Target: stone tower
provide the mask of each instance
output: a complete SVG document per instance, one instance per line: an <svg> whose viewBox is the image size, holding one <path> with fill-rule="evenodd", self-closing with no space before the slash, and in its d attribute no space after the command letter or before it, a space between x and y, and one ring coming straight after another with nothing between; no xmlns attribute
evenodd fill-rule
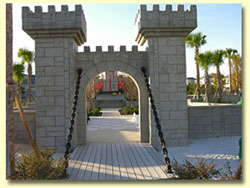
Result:
<svg viewBox="0 0 250 188"><path fill-rule="evenodd" d="M68 11L68 6L63 5L60 12L55 12L55 6L48 6L48 12L43 12L42 7L38 6L35 7L35 11L33 12L27 7L23 7L22 11L23 29L29 36L35 40L35 57L36 83L36 141L39 146L52 146L56 147L57 151L63 152L65 151L66 137L66 129L69 123L70 113L73 95L74 78L73 77L73 69L75 62L75 55L77 51L77 47L86 41L86 23L81 4L75 6L75 11Z"/></svg>
<svg viewBox="0 0 250 188"><path fill-rule="evenodd" d="M168 146L180 146L188 144L188 128L187 111L186 78L186 66L185 43L185 37L197 27L197 15L196 6L192 5L189 10L184 11L184 5L178 5L177 11L173 11L171 5L166 5L165 10L160 12L159 5L153 5L153 11L148 11L146 5L141 5L136 18L135 23L138 30L138 34L136 38L137 42L142 45L147 41L148 45L147 53L148 57L148 71L151 87L158 113L160 117L160 121L165 139ZM158 137L154 120L153 115L150 114L151 124L151 143L155 146L159 146Z"/></svg>

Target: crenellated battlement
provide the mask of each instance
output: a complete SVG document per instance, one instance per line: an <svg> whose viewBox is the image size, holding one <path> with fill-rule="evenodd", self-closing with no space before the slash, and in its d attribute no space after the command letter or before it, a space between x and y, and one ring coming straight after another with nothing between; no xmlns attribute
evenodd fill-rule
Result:
<svg viewBox="0 0 250 188"><path fill-rule="evenodd" d="M120 50L119 51L115 51L114 48L114 46L108 46L108 50L107 51L103 51L102 46L97 46L95 47L95 51L91 51L91 50L90 46L84 46L84 52L146 52L144 51L138 51L138 46L134 45L131 47L131 50L126 50L126 46L120 46Z"/></svg>
<svg viewBox="0 0 250 188"><path fill-rule="evenodd" d="M172 11L172 5L166 5L164 10L160 10L158 5L153 5L153 10L147 10L147 5L141 5L136 15L135 24L138 30L138 34L135 40L139 43L144 44L147 37L154 35L155 36L172 36L176 35L181 36L181 35L185 36L197 27L197 14L196 5L191 5L188 10L184 10L184 5L177 5L177 11Z"/></svg>
<svg viewBox="0 0 250 188"><path fill-rule="evenodd" d="M55 38L62 37L73 37L78 45L83 44L86 40L86 22L83 10L81 5L75 5L75 11L69 11L67 5L61 5L61 12L56 12L55 6L48 6L48 12L43 12L42 7L40 6L35 6L35 11L31 11L29 7L22 7L22 21L23 19L22 26L23 30L27 33L33 38L46 38L57 37Z"/></svg>
<svg viewBox="0 0 250 188"><path fill-rule="evenodd" d="M135 22L136 23L141 17L141 13L143 18L150 17L152 17L151 14L161 14L161 16L164 16L164 14L174 14L174 16L183 14L183 12L185 12L184 15L185 13L184 17L186 17L186 18L191 16L192 13L193 17L195 13L196 15L196 5L191 5L188 9L184 11L184 6L185 5L179 5L178 4L177 9L175 12L172 8L172 5L167 5L165 6L165 10L161 10L159 9L159 5L153 5L153 10L147 10L147 5L140 5L140 9L138 11L136 15ZM147 15L145 15L145 12L147 12ZM193 19L195 19L194 17Z"/></svg>

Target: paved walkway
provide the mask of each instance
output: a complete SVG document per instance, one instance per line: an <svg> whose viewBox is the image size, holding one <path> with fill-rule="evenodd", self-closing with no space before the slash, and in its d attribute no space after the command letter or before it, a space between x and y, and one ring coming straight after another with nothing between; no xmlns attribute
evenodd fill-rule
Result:
<svg viewBox="0 0 250 188"><path fill-rule="evenodd" d="M105 144L100 143L98 144L88 144L84 146L77 147L70 157L69 166L67 170L69 175L68 179L71 180L153 180L166 179L171 176L165 173L166 168L163 161L163 156L160 152L156 152L149 144L135 143L127 143Z"/></svg>
<svg viewBox="0 0 250 188"><path fill-rule="evenodd" d="M113 143L134 142L139 142L139 125L133 122L133 116L131 115L127 116L123 116L119 113L118 109L105 109L102 111L104 115L100 116L92 116L90 117L90 121L88 122L87 135L87 143Z"/></svg>
<svg viewBox="0 0 250 188"><path fill-rule="evenodd" d="M139 125L134 122L133 119L133 115L131 115L121 116L118 110L119 109L105 109L102 111L103 115L101 116L92 116L91 115L90 120L88 123L88 131L102 130L106 129L113 130L124 130L139 131Z"/></svg>

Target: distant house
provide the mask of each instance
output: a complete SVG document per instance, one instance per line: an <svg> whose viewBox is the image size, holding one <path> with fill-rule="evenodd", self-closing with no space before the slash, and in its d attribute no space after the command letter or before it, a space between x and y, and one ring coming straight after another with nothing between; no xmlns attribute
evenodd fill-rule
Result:
<svg viewBox="0 0 250 188"><path fill-rule="evenodd" d="M186 80L186 85L193 84L196 82L196 79L192 77L187 77Z"/></svg>
<svg viewBox="0 0 250 188"><path fill-rule="evenodd" d="M225 79L225 83L226 81L224 88L225 86L225 90L229 91L230 85L229 75L228 75L224 77Z"/></svg>
<svg viewBox="0 0 250 188"><path fill-rule="evenodd" d="M226 76L225 75L223 79L225 79L225 83L224 88L225 92L227 90L229 90L229 75ZM213 84L215 80L213 79L217 78L217 74L215 73L211 73L210 75L209 73L210 83L211 85L215 85ZM204 76L200 78L200 84L201 86L205 84L205 77Z"/></svg>

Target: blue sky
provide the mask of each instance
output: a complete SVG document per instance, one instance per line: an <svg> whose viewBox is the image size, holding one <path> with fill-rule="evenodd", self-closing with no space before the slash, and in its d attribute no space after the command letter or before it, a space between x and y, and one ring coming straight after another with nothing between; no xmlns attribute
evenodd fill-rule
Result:
<svg viewBox="0 0 250 188"><path fill-rule="evenodd" d="M95 51L95 46L103 46L103 50L107 50L107 45L114 45L116 50L118 51L120 45L126 45L128 50L130 50L132 45L136 45L135 40L136 33L134 25L135 16L140 6L139 4L82 4L87 22L87 41L83 46L90 46L92 51ZM241 4L197 4L198 18L198 27L192 32L201 32L207 36L207 44L201 47L200 51L203 52L208 50L212 50L230 48L237 49L240 54L242 54L242 31ZM19 48L26 47L31 50L34 50L34 41L26 34L21 30L21 6L29 6L33 11L35 6L41 5L43 7L43 11L47 11L48 4L13 4L13 12L15 12L13 19L14 23L14 41L13 56L14 62L20 61L17 57L17 52ZM187 48L186 51L187 76L195 77L194 50ZM227 59L221 69L222 73L228 75ZM56 4L56 10L61 11L61 4ZM69 11L74 10L74 4L69 4ZM152 4L147 4L147 9L152 11ZM160 4L160 10L165 10L165 4ZM142 47L139 47L139 50L145 50L146 45ZM185 4L185 9L189 8L190 4ZM210 73L215 72L215 68L211 68ZM176 10L176 4L173 4L173 10ZM82 51L83 45L77 50ZM203 71L201 71L201 76L203 75Z"/></svg>

